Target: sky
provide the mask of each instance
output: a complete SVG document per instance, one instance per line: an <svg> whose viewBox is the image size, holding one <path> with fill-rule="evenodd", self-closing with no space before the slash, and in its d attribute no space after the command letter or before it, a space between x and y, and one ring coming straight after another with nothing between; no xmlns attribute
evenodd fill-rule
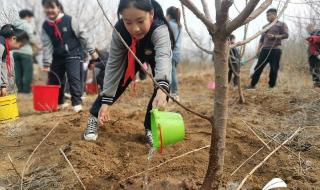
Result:
<svg viewBox="0 0 320 190"><path fill-rule="evenodd" d="M305 3L305 0L291 0L289 5L284 14L279 20L285 22L288 24L291 34L297 32L297 27L296 23L298 20L295 16L311 17L307 14L314 14L309 6L305 4L295 4L298 3ZM206 30L205 26L190 12L188 11L186 16L189 24L189 28L191 28L196 34L205 38L209 39L209 35ZM263 26L267 24L266 13L264 12L260 16L250 23L248 34L250 36L254 34L260 30ZM230 10L230 17L235 18L238 14L237 8L240 12L245 6L245 0L234 0L235 6L232 6ZM163 7L164 10L170 6L176 6L181 7L180 0L158 0ZM236 36L237 40L241 40L243 37L243 27L235 31L234 33ZM208 4L213 16L214 16L214 0L207 0ZM249 44L249 48L253 49L257 46L259 38ZM278 8L279 4L279 0L276 1L274 0L272 5L268 8ZM201 0L192 0L198 6L199 10L202 10L201 4ZM310 21L307 19L302 19L303 23L307 23ZM281 0L280 9L283 5L284 0ZM260 1L263 2L263 0Z"/></svg>
<svg viewBox="0 0 320 190"><path fill-rule="evenodd" d="M280 20L285 22L288 24L291 36L289 37L293 38L293 34L300 30L295 23L297 20L296 16L310 17L310 14L314 14L314 12L309 5L303 4L306 0L291 0L289 6L286 10L284 16L282 16ZM200 20L195 17L191 12L187 10L186 18L187 16L188 25L196 39L203 42L209 48L210 37L205 27ZM250 36L254 34L260 30L267 23L265 13L260 15L260 16L250 23L248 34ZM237 10L241 11L245 6L245 0L234 0L234 5L230 9L230 17L235 18L239 14ZM114 15L116 11L119 0L101 0L107 8L109 13ZM162 6L165 11L169 6L174 6L181 7L179 0L157 0ZM196 48L190 40L186 33L183 40L183 47L190 49L186 52L194 51L194 48ZM14 5L21 0L10 0L10 4L8 0L1 0L3 9ZM243 36L243 28L240 28L234 32L237 40L242 40ZM214 8L214 0L207 0L213 17L215 13ZM278 8L280 1L282 2L280 8L283 4L284 0L274 0L270 8ZM257 39L248 44L250 50L254 50L258 43L258 39ZM196 4L201 11L202 9L200 0L191 0ZM304 23L303 27L310 22L308 19L302 19L303 24ZM88 5L93 5L97 0L88 0ZM41 0L23 0L25 3L39 1ZM67 2L73 0L61 0L64 5L68 4ZM71 9L71 7L66 7L67 9ZM300 29L303 31L305 29Z"/></svg>

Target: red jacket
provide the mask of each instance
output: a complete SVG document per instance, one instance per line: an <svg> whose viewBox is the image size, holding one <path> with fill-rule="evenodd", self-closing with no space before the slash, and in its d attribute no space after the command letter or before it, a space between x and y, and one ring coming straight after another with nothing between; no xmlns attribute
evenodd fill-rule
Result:
<svg viewBox="0 0 320 190"><path fill-rule="evenodd" d="M319 55L319 50L320 40L320 36L316 35L313 35L309 37L306 40L308 41L310 46L309 45L309 50L311 55L315 55L315 56Z"/></svg>

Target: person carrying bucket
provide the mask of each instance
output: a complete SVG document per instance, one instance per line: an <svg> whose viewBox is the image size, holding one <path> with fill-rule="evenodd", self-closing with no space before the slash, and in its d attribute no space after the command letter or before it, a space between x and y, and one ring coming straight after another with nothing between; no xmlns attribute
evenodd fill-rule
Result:
<svg viewBox="0 0 320 190"><path fill-rule="evenodd" d="M120 0L118 8L118 14L119 20L115 26L117 30L140 60L149 64L156 81L169 93L170 89L172 62L172 49L174 46L174 37L160 5L156 0ZM125 48L116 32L113 32L109 57L105 72L103 91L93 104L90 111L91 115L88 119L87 127L84 133L84 140L96 140L98 136L98 123L103 124L110 120L109 114L111 105L119 98L129 85L135 78L136 73L142 69L135 60L132 54ZM147 107L144 125L147 144L153 146L153 141L151 129L151 115L150 111L154 108L163 108L166 106L168 99L165 93L155 87L149 103Z"/></svg>
<svg viewBox="0 0 320 190"><path fill-rule="evenodd" d="M42 0L42 4L47 18L42 27L43 56L44 70L49 70L50 66L49 81L48 80L49 85L61 85L58 104L61 109L67 106L64 102L64 98L65 74L67 74L67 78L70 88L71 98L73 109L76 113L82 111L82 102L81 98L83 90L82 69L82 61L83 49L90 54L93 60L97 59L98 55L87 32L74 17L64 14L64 10L62 4L57 0Z"/></svg>
<svg viewBox="0 0 320 190"><path fill-rule="evenodd" d="M1 55L0 64L0 96L6 96L7 94L7 90L9 83L10 82L14 82L14 76L13 69L14 61L11 54L11 50L19 49L29 42L29 39L28 34L24 31L20 29L18 29L12 25L11 24L7 24L2 27L0 31L0 57Z"/></svg>
<svg viewBox="0 0 320 190"><path fill-rule="evenodd" d="M97 60L90 61L89 64L88 68L89 70L93 70L95 71L94 74L96 75L92 77L95 77L97 85L99 85L99 88L102 89L103 87L103 82L105 74L105 70L107 62L109 57L109 53L107 49L102 49L100 50L98 49L96 50L99 56L99 59Z"/></svg>
<svg viewBox="0 0 320 190"><path fill-rule="evenodd" d="M18 91L18 93L27 94L31 93L31 86L33 79L33 59L34 51L40 51L41 47L37 40L35 33L35 29L32 23L34 20L34 15L32 11L25 9L19 12L20 19L15 20L13 24L14 26L27 32L30 39L28 44L18 50L14 51L13 55L15 63L14 67L15 69L15 76L16 84Z"/></svg>

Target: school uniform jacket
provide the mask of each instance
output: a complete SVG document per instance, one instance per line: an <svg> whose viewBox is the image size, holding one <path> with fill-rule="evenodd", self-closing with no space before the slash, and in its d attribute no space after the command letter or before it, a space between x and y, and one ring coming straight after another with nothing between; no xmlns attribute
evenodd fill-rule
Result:
<svg viewBox="0 0 320 190"><path fill-rule="evenodd" d="M172 44L170 39L169 30L167 26L164 22L156 19L153 23L149 31L144 38L138 41L137 46L137 50L136 54L139 59L143 62L147 62L151 66L154 77L157 82L165 89L169 91L169 87L171 80L172 60ZM113 31L111 44L109 54L109 58L106 67L105 72L104 85L102 93L102 103L105 104L112 105L118 88L121 82L121 80L125 74L128 63L128 51L121 41L117 34ZM131 37L129 33L126 29L122 20L119 20L115 27L124 39L129 46L131 45Z"/></svg>
<svg viewBox="0 0 320 190"><path fill-rule="evenodd" d="M12 56L13 55L7 55L7 52L5 46L5 38L1 36L0 37L0 87L5 87L7 86L9 81L8 80L8 75L6 63L6 56L11 56L11 63L12 69L14 64L14 60Z"/></svg>
<svg viewBox="0 0 320 190"><path fill-rule="evenodd" d="M52 62L53 57L58 58L64 58L72 56L82 56L82 49L90 54L92 54L95 50L93 43L92 38L89 37L88 33L83 26L78 23L77 20L68 15L60 14L58 19L62 18L62 22L58 24L59 29L62 35L63 41L63 45L61 42L54 34L54 28L47 23L54 21L47 20L43 23L42 34L41 38L44 46L43 51L43 62L45 66L49 66Z"/></svg>

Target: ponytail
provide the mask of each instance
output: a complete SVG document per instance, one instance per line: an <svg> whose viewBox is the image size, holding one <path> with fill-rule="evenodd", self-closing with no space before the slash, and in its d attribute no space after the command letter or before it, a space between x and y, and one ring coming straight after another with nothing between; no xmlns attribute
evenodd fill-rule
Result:
<svg viewBox="0 0 320 190"><path fill-rule="evenodd" d="M2 26L0 32L0 36L4 36L2 37L7 38L16 37L16 38L18 42L27 43L29 41L29 37L27 33L24 30L18 29L12 25L10 24L5 24L7 25Z"/></svg>
<svg viewBox="0 0 320 190"><path fill-rule="evenodd" d="M166 12L167 15L171 17L170 18L175 20L179 27L180 28L182 27L181 20L181 12L179 8L172 6L168 8Z"/></svg>
<svg viewBox="0 0 320 190"><path fill-rule="evenodd" d="M175 41L174 34L165 16L162 8L160 4L155 0L151 0L151 2L153 6L154 10L155 18L157 18L162 21L166 24L169 31L170 37L172 48L172 50L175 46L176 41L175 43Z"/></svg>

